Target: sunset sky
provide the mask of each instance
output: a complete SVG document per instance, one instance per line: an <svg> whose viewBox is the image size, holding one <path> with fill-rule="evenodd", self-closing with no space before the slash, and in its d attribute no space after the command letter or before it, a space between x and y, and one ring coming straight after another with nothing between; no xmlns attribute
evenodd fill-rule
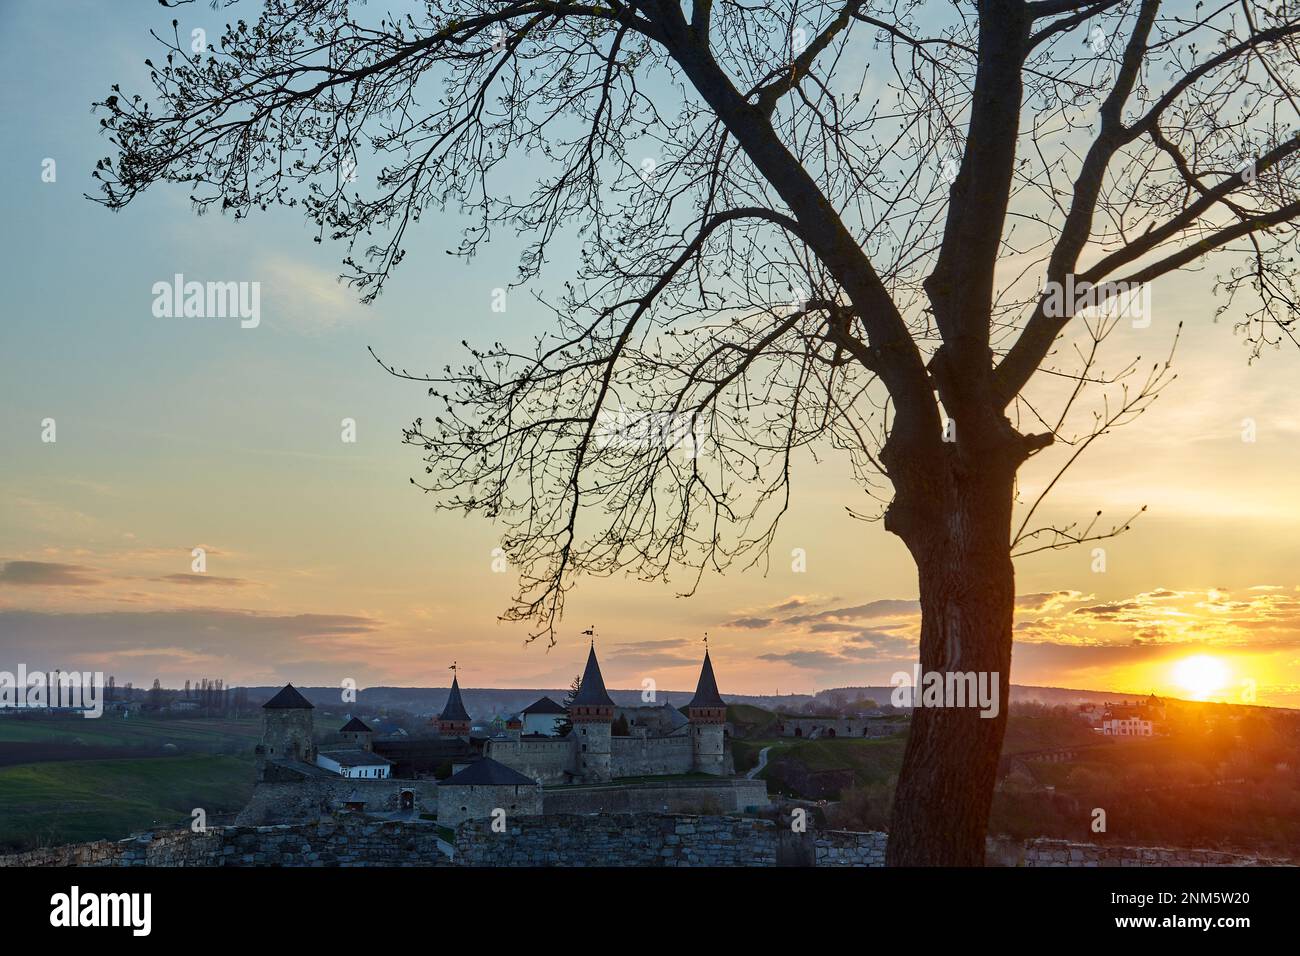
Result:
<svg viewBox="0 0 1300 956"><path fill-rule="evenodd" d="M491 311L492 290L513 281L518 243L506 234L468 264L444 254L459 241L455 217L427 217L411 240L408 257L373 307L336 281L342 247L317 243L297 212L279 209L243 222L192 213L183 187L157 187L117 215L84 199L94 161L111 151L89 109L116 82L143 90L150 25L162 29L174 15L153 4L68 4L71 14L28 0L0 5L1 251L9 278L0 331L0 667L101 670L140 684L217 677L236 683L444 685L453 658L468 685L564 687L581 665L584 629L594 624L609 686L692 686L707 630L722 693L787 693L854 684L883 684L916 659L916 574L902 543L877 525L847 518L867 503L836 456L797 462L794 498L766 571L705 577L695 597L631 579L583 580L571 596L557 647L524 643L527 627L499 623L514 580L491 569L500 527L436 510L407 480L421 471L419 452L401 444L401 428L432 409L421 385L390 378L365 350L415 372L460 359L460 339L526 341L548 321L526 288L512 290L505 315ZM1300 706L1300 431L1295 393L1300 354L1270 351L1252 366L1227 314L1216 321L1212 282L1224 259L1155 283L1151 328L1125 329L1107 345L1112 369L1140 352L1145 363L1166 355L1177 322L1185 323L1174 382L1142 419L1104 438L1061 483L1044 515L1069 522L1102 510L1105 523L1149 506L1128 534L1106 542L1106 572L1094 573L1091 545L1019 560L1014 683L1240 700L1251 685L1263 704ZM241 330L237 319L155 319L151 286L178 273L197 280L261 282L261 327ZM1195 685L1179 662L1205 654L1221 667L1216 687ZM202 3L174 14L217 35L228 16ZM1052 474L1046 456L1023 473L1027 497ZM207 549L207 574L190 573L194 547ZM341 419L356 419L358 442L340 441ZM544 277L554 286L565 278L561 253ZM806 549L807 572L791 571L791 549ZM41 181L43 159L57 161L57 182ZM56 420L57 442L42 442L43 419ZM1242 441L1243 419L1254 420L1257 441Z"/></svg>

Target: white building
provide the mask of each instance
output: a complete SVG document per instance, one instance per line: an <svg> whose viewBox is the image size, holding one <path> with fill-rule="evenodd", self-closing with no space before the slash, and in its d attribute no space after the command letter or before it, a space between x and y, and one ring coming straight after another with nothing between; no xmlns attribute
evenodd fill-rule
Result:
<svg viewBox="0 0 1300 956"><path fill-rule="evenodd" d="M1153 722L1139 717L1130 717L1126 718L1111 718L1102 721L1102 734L1109 736L1153 736Z"/></svg>
<svg viewBox="0 0 1300 956"><path fill-rule="evenodd" d="M334 750L318 752L315 765L344 777L355 779L389 779L392 761L372 752L363 750Z"/></svg>
<svg viewBox="0 0 1300 956"><path fill-rule="evenodd" d="M558 723L566 717L567 713L565 708L550 698L545 696L521 711L523 725L521 734L541 734L549 736L556 735Z"/></svg>

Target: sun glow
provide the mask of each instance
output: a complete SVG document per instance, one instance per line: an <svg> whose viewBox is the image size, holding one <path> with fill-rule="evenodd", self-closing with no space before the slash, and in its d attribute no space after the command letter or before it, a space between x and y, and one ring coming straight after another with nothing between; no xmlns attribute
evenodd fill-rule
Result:
<svg viewBox="0 0 1300 956"><path fill-rule="evenodd" d="M1174 665L1172 675L1175 682L1191 694L1194 700L1204 700L1224 687L1228 680L1228 669L1225 663L1217 657L1201 654L1182 659Z"/></svg>

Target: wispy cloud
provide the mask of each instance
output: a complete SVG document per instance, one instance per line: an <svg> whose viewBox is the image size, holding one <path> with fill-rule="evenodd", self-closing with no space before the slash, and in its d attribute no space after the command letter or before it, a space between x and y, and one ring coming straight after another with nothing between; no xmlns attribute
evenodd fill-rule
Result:
<svg viewBox="0 0 1300 956"><path fill-rule="evenodd" d="M866 620L883 617L905 616L919 612L920 606L917 600L883 599L856 606L830 609L813 614L791 616L782 623L793 625L822 621L847 622Z"/></svg>
<svg viewBox="0 0 1300 956"><path fill-rule="evenodd" d="M156 582L187 586L210 587L225 587L232 588L249 586L252 582L245 579L233 577L225 577L203 573L176 573L150 579Z"/></svg>
<svg viewBox="0 0 1300 956"><path fill-rule="evenodd" d="M278 614L215 608L172 608L164 610L68 612L0 609L0 650L8 660L25 661L30 667L65 667L82 669L140 671L142 658L157 667L161 676L194 676L173 665L179 660L201 661L217 673L278 674L300 670L337 681L341 676L357 676L372 670L364 642L381 632L384 623L370 616L341 614ZM316 641L337 641L324 656Z"/></svg>
<svg viewBox="0 0 1300 956"><path fill-rule="evenodd" d="M300 331L316 331L350 322L362 321L375 313L358 303L357 296L339 282L337 273L282 255L273 255L265 261L263 287L266 303L264 311L269 308L271 317Z"/></svg>
<svg viewBox="0 0 1300 956"><path fill-rule="evenodd" d="M81 565L33 561L8 561L0 571L0 584L24 587L72 587L91 586L101 583L95 569Z"/></svg>

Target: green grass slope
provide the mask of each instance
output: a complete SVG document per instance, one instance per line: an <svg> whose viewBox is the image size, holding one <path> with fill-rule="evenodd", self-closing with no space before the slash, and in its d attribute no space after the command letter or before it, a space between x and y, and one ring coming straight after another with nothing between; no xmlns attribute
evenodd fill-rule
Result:
<svg viewBox="0 0 1300 956"><path fill-rule="evenodd" d="M0 768L0 845L9 850L97 839L125 837L133 831L160 825L189 823L193 808L204 808L209 818L243 808L252 792L253 770L251 758L201 754L164 758L73 761L29 764Z"/></svg>
<svg viewBox="0 0 1300 956"><path fill-rule="evenodd" d="M0 743L67 743L78 740L89 746L134 747L155 748L171 742L181 749L233 753L239 750L251 750L262 729L258 718L243 718L238 720L133 718L109 717L91 719L75 717L30 719L10 718L0 719Z"/></svg>

